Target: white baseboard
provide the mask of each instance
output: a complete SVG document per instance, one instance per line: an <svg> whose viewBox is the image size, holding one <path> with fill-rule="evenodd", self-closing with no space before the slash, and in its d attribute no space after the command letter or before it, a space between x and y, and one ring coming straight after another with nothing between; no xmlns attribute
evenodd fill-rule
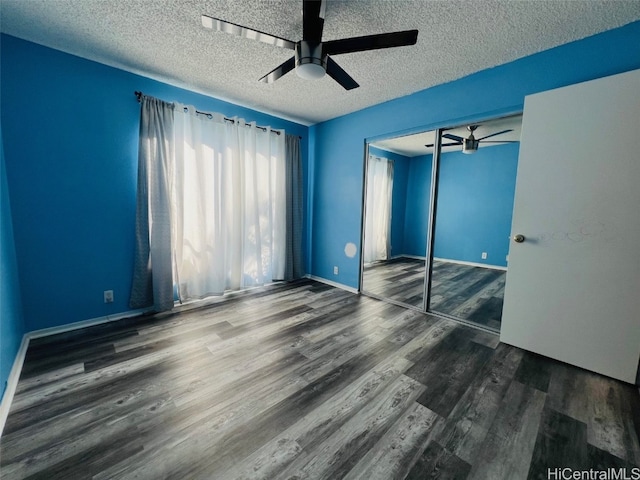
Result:
<svg viewBox="0 0 640 480"><path fill-rule="evenodd" d="M443 262L458 264L477 267L493 269L507 271L507 267L480 263L449 259L434 257L434 260L437 260ZM393 258L391 259L406 258L421 260L426 260L426 257L422 256L403 254L391 257Z"/></svg>
<svg viewBox="0 0 640 480"><path fill-rule="evenodd" d="M0 436L1 436L6 422L21 372L30 339L28 334L23 335L22 341L13 363L7 382L7 386L0 404Z"/></svg>
<svg viewBox="0 0 640 480"><path fill-rule="evenodd" d="M415 255L405 254L399 254L401 255L392 256L392 259L405 258L420 260L426 261L426 257L424 256Z"/></svg>
<svg viewBox="0 0 640 480"><path fill-rule="evenodd" d="M150 309L140 309L123 312L117 314L98 317L63 325L36 330L29 332L26 334L30 339L43 337L71 331L97 325L115 321L130 317L138 316L153 310L149 308Z"/></svg>
<svg viewBox="0 0 640 480"><path fill-rule="evenodd" d="M492 269L498 270L507 271L507 267L480 263L463 261L449 259L439 258L434 257L434 260L437 260L443 262L458 264L477 267Z"/></svg>
<svg viewBox="0 0 640 480"><path fill-rule="evenodd" d="M331 281L327 279L308 274L305 277L315 281L339 288L343 290L348 291L352 293L359 293L358 289L337 282Z"/></svg>

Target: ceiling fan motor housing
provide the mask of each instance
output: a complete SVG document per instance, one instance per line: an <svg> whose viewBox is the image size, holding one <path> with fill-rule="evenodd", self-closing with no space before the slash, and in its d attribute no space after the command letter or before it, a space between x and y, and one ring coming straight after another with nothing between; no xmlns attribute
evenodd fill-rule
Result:
<svg viewBox="0 0 640 480"><path fill-rule="evenodd" d="M469 138L463 139L463 148L462 152L468 154L469 154L473 153L477 151L479 146L479 141L474 138L473 134L471 134Z"/></svg>
<svg viewBox="0 0 640 480"><path fill-rule="evenodd" d="M327 55L323 55L322 43L302 40L296 44L295 51L295 56L296 72L298 76L307 79L317 79L325 76L327 65Z"/></svg>

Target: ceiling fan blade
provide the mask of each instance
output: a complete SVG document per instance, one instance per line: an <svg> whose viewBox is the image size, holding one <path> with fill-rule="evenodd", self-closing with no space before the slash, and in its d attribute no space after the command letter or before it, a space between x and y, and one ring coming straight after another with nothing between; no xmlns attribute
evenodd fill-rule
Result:
<svg viewBox="0 0 640 480"><path fill-rule="evenodd" d="M324 21L324 2L321 0L303 0L303 40L317 43L321 43Z"/></svg>
<svg viewBox="0 0 640 480"><path fill-rule="evenodd" d="M515 140L504 140L502 141L482 141L483 144L490 143L506 144L507 143L520 143L519 141Z"/></svg>
<svg viewBox="0 0 640 480"><path fill-rule="evenodd" d="M296 43L289 40L278 37L246 27L205 15L202 15L201 19L203 27L237 36L259 41L264 43L294 50Z"/></svg>
<svg viewBox="0 0 640 480"><path fill-rule="evenodd" d="M333 60L329 57L327 57L327 74L333 78L333 79L347 90L350 90L359 87L359 84L345 71Z"/></svg>
<svg viewBox="0 0 640 480"><path fill-rule="evenodd" d="M447 144L442 144L441 147L455 146L459 146L462 144L460 143L449 143ZM428 144L424 146L429 148L432 147L433 147L436 145L434 144Z"/></svg>
<svg viewBox="0 0 640 480"><path fill-rule="evenodd" d="M458 143L461 144L464 142L464 138L459 136L447 133L446 133L442 135L443 138L447 138L448 139L453 140Z"/></svg>
<svg viewBox="0 0 640 480"><path fill-rule="evenodd" d="M264 83L273 83L279 78L283 76L295 68L295 57L291 57L291 58L283 63L267 74L258 80Z"/></svg>
<svg viewBox="0 0 640 480"><path fill-rule="evenodd" d="M418 30L409 30L396 32L333 40L323 43L323 50L325 54L333 55L379 49L404 46L413 45L417 42Z"/></svg>
<svg viewBox="0 0 640 480"><path fill-rule="evenodd" d="M479 141L495 136L509 132L513 131L513 129L508 129L488 135L481 138L477 139Z"/></svg>

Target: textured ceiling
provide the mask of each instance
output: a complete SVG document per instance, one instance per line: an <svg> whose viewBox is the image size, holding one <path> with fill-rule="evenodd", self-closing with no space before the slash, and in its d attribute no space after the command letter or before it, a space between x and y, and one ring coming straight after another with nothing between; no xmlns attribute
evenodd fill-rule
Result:
<svg viewBox="0 0 640 480"><path fill-rule="evenodd" d="M323 40L410 29L419 29L418 43L414 46L341 55L333 57L361 86L348 92L327 76L317 81L303 80L292 72L270 85L257 82L259 78L290 57L293 51L203 28L200 15L205 14L296 41L302 37L302 0L249 1L245 0L0 0L0 29L5 33L73 54L306 124L323 121L439 84L543 50L632 22L640 19L640 0L440 0L356 0L327 2Z"/></svg>

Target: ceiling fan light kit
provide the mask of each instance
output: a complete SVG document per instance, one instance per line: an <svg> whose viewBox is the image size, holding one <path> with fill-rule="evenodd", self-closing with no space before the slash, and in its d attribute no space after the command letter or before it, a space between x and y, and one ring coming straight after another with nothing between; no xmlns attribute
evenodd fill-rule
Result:
<svg viewBox="0 0 640 480"><path fill-rule="evenodd" d="M258 80L265 83L272 83L294 69L299 77L310 80L321 79L326 73L347 90L359 87L358 83L332 59L330 55L336 55L371 50L413 45L417 42L418 30L412 30L363 36L322 42L325 6L324 0L303 0L303 39L295 42L203 14L201 19L203 27L281 47L295 50L295 55Z"/></svg>
<svg viewBox="0 0 640 480"><path fill-rule="evenodd" d="M312 80L321 78L325 75L327 66L327 56L322 54L322 43L314 43L302 40L296 44L295 53L295 66L296 74L303 79Z"/></svg>

